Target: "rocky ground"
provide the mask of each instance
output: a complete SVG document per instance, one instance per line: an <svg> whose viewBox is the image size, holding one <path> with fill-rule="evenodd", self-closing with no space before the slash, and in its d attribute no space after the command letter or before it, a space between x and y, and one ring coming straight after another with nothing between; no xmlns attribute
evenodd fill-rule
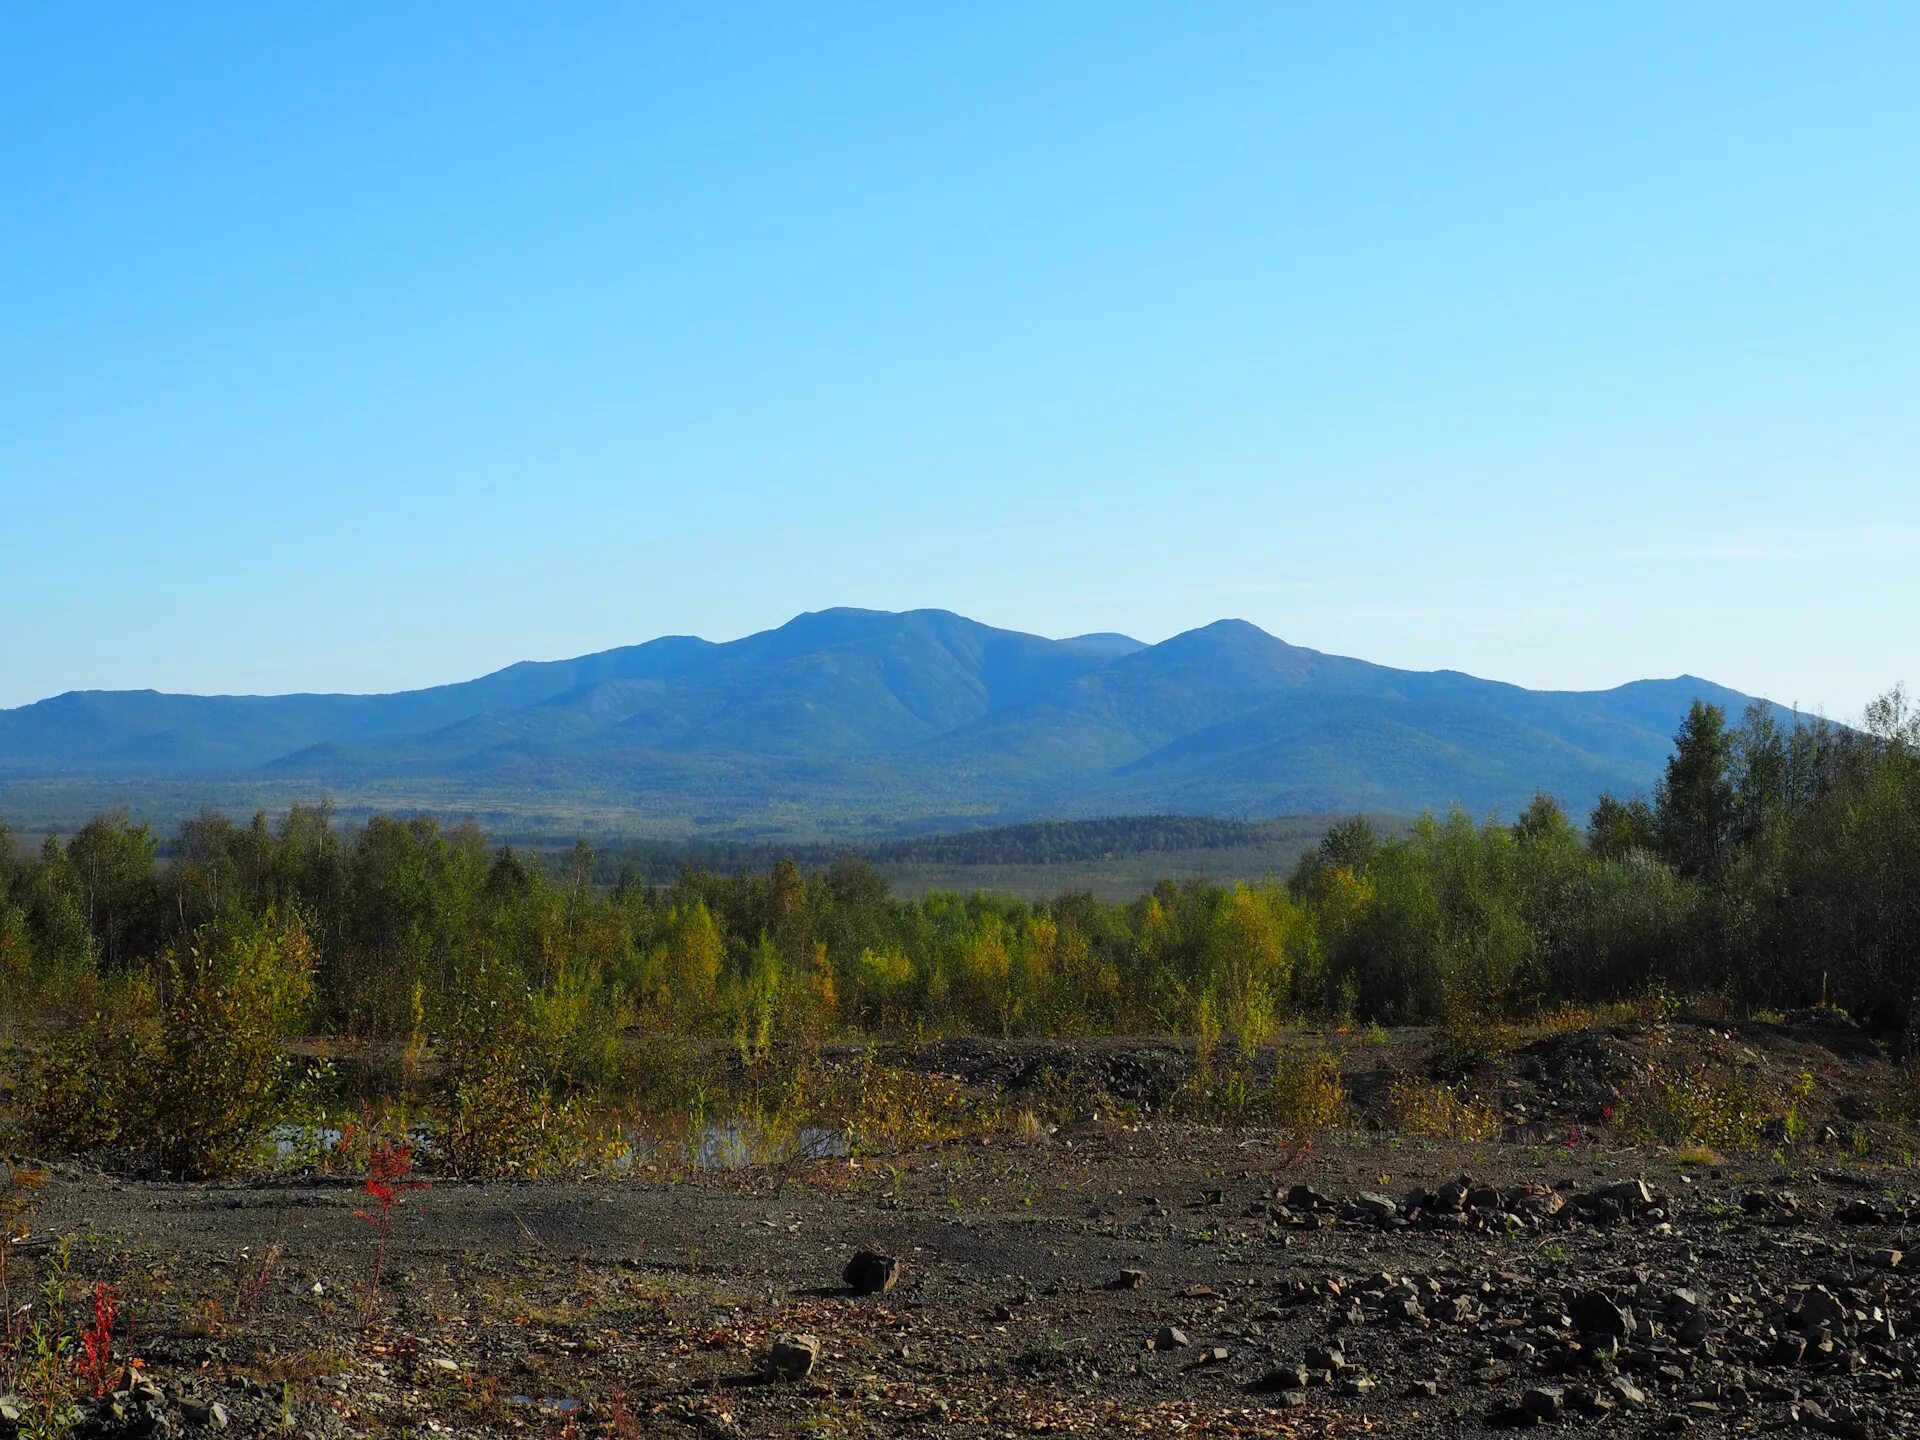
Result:
<svg viewBox="0 0 1920 1440"><path fill-rule="evenodd" d="M138 1355L144 1380L90 1407L82 1434L988 1435L1105 1434L1469 1436L1537 1425L1570 1433L1920 1435L1920 1267L1904 1255L1920 1206L1908 1156L1822 1140L1681 1164L1681 1156L1579 1128L1547 1094L1505 1137L1468 1144L1346 1129L1301 1146L1268 1132L1100 1114L1028 1134L953 1141L882 1159L821 1159L796 1168L565 1183L435 1184L396 1205L382 1288L368 1290L378 1239L353 1181L294 1177L228 1187L172 1185L63 1164L40 1186L13 1282L48 1264L50 1237L72 1234L74 1285L111 1280L123 1300L121 1355ZM1841 1098L1848 1071L1819 1072Z"/></svg>

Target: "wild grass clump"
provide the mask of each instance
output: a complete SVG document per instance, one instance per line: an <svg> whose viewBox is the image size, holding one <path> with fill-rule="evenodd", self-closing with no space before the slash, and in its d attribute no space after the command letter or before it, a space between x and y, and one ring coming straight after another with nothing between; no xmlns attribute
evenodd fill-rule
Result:
<svg viewBox="0 0 1920 1440"><path fill-rule="evenodd" d="M1408 1135L1425 1138L1470 1141L1490 1139L1500 1131L1499 1113L1472 1100L1463 1086L1451 1085L1421 1077L1407 1076L1396 1079L1388 1089L1386 1112L1390 1128Z"/></svg>
<svg viewBox="0 0 1920 1440"><path fill-rule="evenodd" d="M1515 1027L1505 1019L1498 1002L1485 993L1462 985L1445 985L1440 1008L1433 1030L1434 1063L1449 1074L1466 1077L1501 1058L1520 1043Z"/></svg>
<svg viewBox="0 0 1920 1440"><path fill-rule="evenodd" d="M1192 1072L1170 1103L1173 1111L1184 1118L1206 1124L1248 1126L1261 1123L1270 1115L1275 1096L1272 1090L1260 1080L1254 1053L1231 1042L1217 1048L1199 1047Z"/></svg>
<svg viewBox="0 0 1920 1440"><path fill-rule="evenodd" d="M1337 1052L1325 1043L1307 1043L1281 1047L1276 1054L1272 1087L1272 1122L1294 1139L1308 1139L1319 1132L1342 1124L1349 1115L1349 1098Z"/></svg>
<svg viewBox="0 0 1920 1440"><path fill-rule="evenodd" d="M128 1327L124 1322L121 1296L113 1284L98 1279L88 1287L75 1272L73 1236L59 1236L37 1261L37 1276L22 1275L23 1265L9 1253L27 1235L38 1174L8 1167L0 1179L0 1301L4 1302L4 1319L0 1323L0 1391L6 1392L12 1414L5 1430L29 1440L73 1434L82 1420L82 1403L103 1398L129 1374Z"/></svg>
<svg viewBox="0 0 1920 1440"><path fill-rule="evenodd" d="M1629 1076L1613 1118L1617 1129L1643 1143L1672 1147L1698 1146L1734 1150L1750 1149L1758 1143L1769 1120L1786 1120L1791 1132L1796 1103L1789 1095L1786 1110L1768 1104L1752 1079L1706 1057L1674 1054L1670 1047L1655 1054Z"/></svg>
<svg viewBox="0 0 1920 1440"><path fill-rule="evenodd" d="M1897 1067L1887 1109L1888 1116L1897 1123L1909 1126L1920 1125L1920 1058L1910 1058Z"/></svg>
<svg viewBox="0 0 1920 1440"><path fill-rule="evenodd" d="M867 1155L896 1153L956 1138L1002 1130L1011 1120L1001 1107L977 1097L955 1078L883 1062L868 1048L853 1061L841 1110L845 1135L852 1153Z"/></svg>

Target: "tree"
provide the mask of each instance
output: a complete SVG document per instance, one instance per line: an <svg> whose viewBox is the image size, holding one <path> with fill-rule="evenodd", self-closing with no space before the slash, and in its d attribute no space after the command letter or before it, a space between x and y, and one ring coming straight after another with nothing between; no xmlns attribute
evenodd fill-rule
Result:
<svg viewBox="0 0 1920 1440"><path fill-rule="evenodd" d="M1639 851L1651 852L1656 849L1656 816L1644 798L1636 796L1625 803L1609 793L1603 793L1591 813L1586 831L1589 851L1599 860L1620 861Z"/></svg>
<svg viewBox="0 0 1920 1440"><path fill-rule="evenodd" d="M156 844L146 825L132 825L124 814L95 816L69 843L65 854L81 886L85 913L102 967L111 972L129 962L152 919L157 888L154 871Z"/></svg>
<svg viewBox="0 0 1920 1440"><path fill-rule="evenodd" d="M1732 744L1722 708L1696 699L1680 729L1656 797L1656 837L1662 854L1683 876L1692 879L1712 879L1721 873L1736 811L1736 800L1730 774Z"/></svg>

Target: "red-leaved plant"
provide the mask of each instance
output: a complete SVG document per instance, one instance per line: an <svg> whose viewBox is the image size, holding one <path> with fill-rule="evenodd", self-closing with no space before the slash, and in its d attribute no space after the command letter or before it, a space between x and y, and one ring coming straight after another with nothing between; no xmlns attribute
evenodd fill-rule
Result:
<svg viewBox="0 0 1920 1440"><path fill-rule="evenodd" d="M75 1356L75 1365L83 1381L90 1387L95 1398L104 1397L118 1379L119 1371L112 1363L113 1335L119 1312L117 1296L112 1286L104 1282L97 1282L93 1292L94 1321L79 1331L80 1353Z"/></svg>
<svg viewBox="0 0 1920 1440"><path fill-rule="evenodd" d="M389 1240L393 1209L404 1193L428 1188L427 1182L411 1179L412 1149L408 1144L375 1140L368 1146L368 1170L361 1187L372 1202L372 1208L356 1208L356 1217L376 1227L378 1242L374 1266L362 1297L361 1318L363 1327L370 1324L379 1300L381 1279Z"/></svg>

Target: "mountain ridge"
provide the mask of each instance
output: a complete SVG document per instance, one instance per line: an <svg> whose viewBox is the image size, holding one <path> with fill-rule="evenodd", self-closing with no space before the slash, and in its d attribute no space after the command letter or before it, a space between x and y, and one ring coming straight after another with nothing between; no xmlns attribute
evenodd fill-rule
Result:
<svg viewBox="0 0 1920 1440"><path fill-rule="evenodd" d="M1109 631L1057 640L981 624L949 611L833 608L727 643L674 635L562 660L517 662L464 682L375 695L192 696L153 691L72 691L0 713L0 804L8 781L62 777L306 781L324 790L457 783L476 795L536 792L699 813L723 825L781 806L864 814L878 826L963 810L992 821L1146 810L1236 816L1353 809L1412 811L1454 804L1512 813L1538 788L1581 808L1602 790L1649 791L1689 702L1703 698L1737 711L1750 697L1694 676L1639 680L1598 691L1536 691L1451 670L1408 671L1292 644L1242 619L1222 619L1150 645Z"/></svg>

